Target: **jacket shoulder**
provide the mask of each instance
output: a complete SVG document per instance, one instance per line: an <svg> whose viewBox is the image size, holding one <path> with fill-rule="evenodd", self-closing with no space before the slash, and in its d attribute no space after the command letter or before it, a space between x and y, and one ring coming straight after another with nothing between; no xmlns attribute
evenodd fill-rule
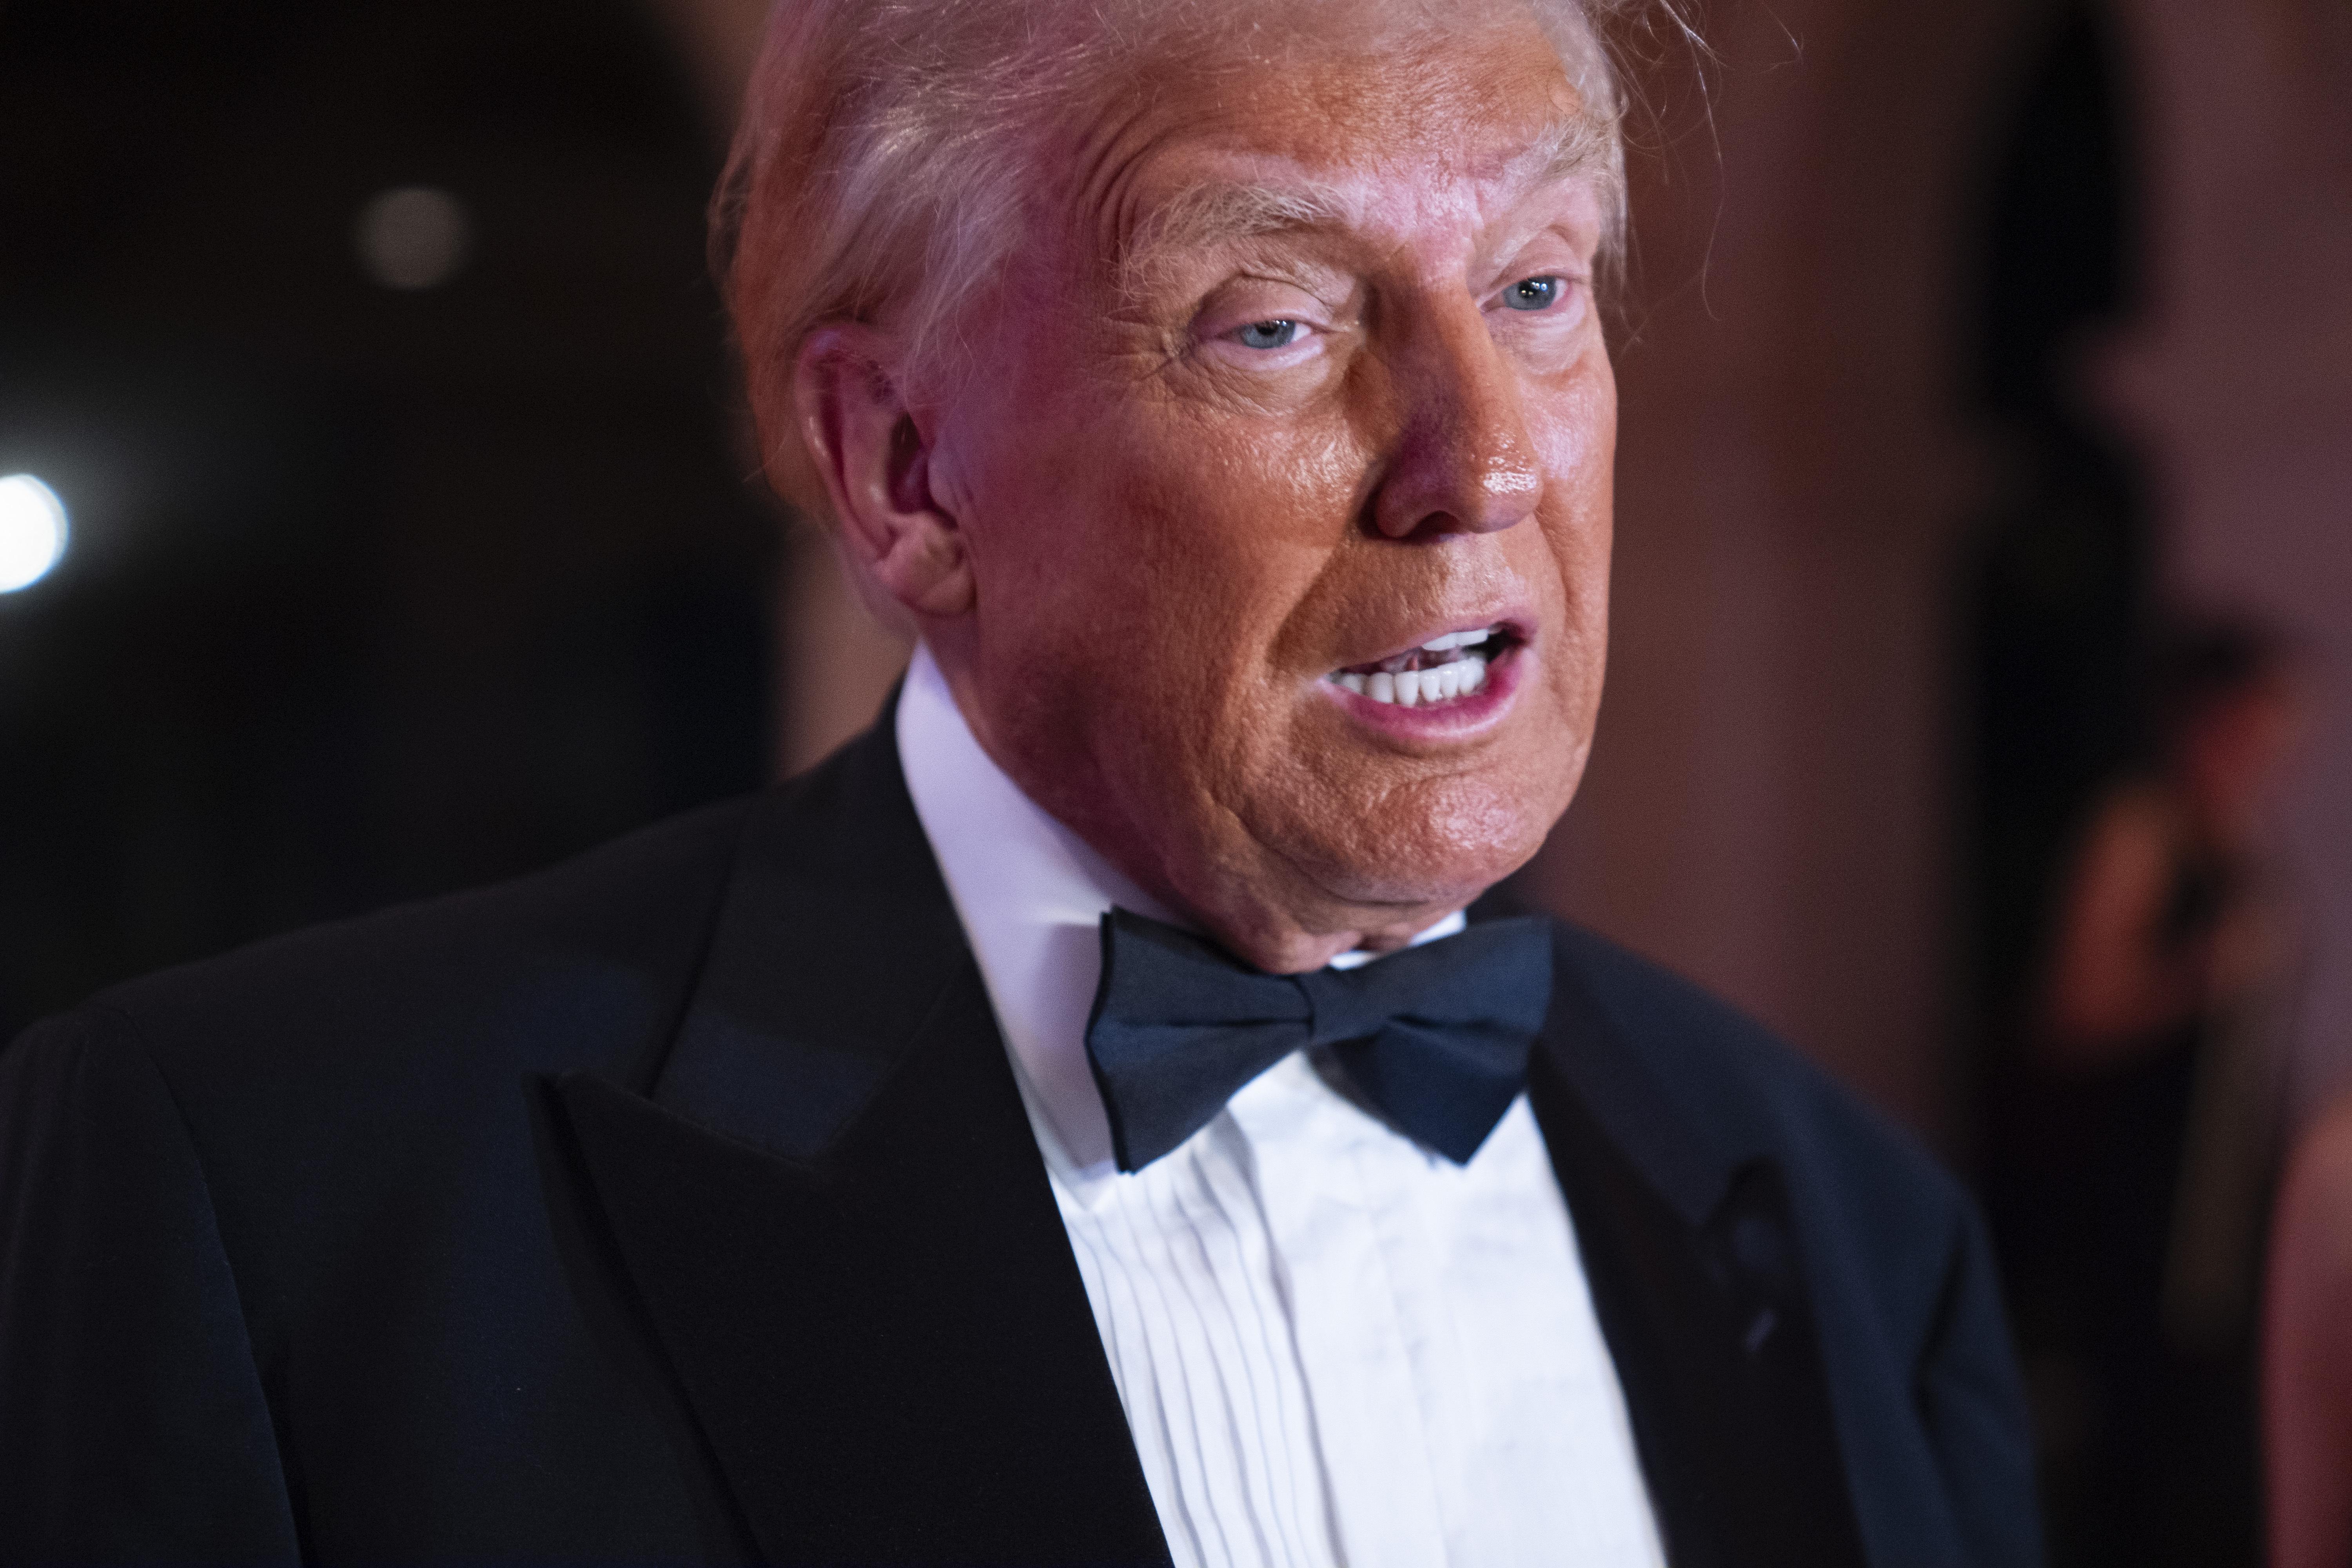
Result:
<svg viewBox="0 0 2352 1568"><path fill-rule="evenodd" d="M2040 1560L2028 1423L1984 1226L1972 1198L1916 1142L1754 1021L1682 978L1585 931L1556 926L1556 983L1579 987L1644 1094L1667 1109L1658 1120L1691 1134L1699 1153L1665 1167L1706 1173L1685 1191L1723 1191L1732 1173L1752 1159L1773 1161L1785 1184L1858 1521L1874 1562L2030 1564Z"/></svg>
<svg viewBox="0 0 2352 1568"><path fill-rule="evenodd" d="M751 803L732 803L658 826L533 876L288 935L118 986L28 1031L0 1063L0 1468L30 1454L42 1511L30 1521L0 1500L0 1558L31 1543L34 1560L285 1562L372 1553L404 1561L509 1560L521 1540L550 1561L683 1561L693 1527L658 1428L593 1349L571 1309L534 1164L524 1078L578 1068L622 1078L658 1061L698 972Z"/></svg>
<svg viewBox="0 0 2352 1568"><path fill-rule="evenodd" d="M313 1072L348 1081L399 1060L411 1071L431 1060L498 1062L499 1068L625 1067L631 1046L652 1047L689 983L733 865L735 846L757 797L742 797L656 824L548 868L503 882L296 931L202 961L168 968L100 991L77 1008L33 1027L9 1051L82 1048L100 1038L136 1043L175 1086L217 1077L285 1083Z"/></svg>
<svg viewBox="0 0 2352 1568"><path fill-rule="evenodd" d="M1759 1022L1674 971L1580 927L1555 921L1555 960L1569 982L1580 985L1662 1093L1710 1147L1727 1158L1765 1153L1845 1182L1892 1183L1892 1191L1942 1209L1965 1201L1957 1182L1914 1138Z"/></svg>

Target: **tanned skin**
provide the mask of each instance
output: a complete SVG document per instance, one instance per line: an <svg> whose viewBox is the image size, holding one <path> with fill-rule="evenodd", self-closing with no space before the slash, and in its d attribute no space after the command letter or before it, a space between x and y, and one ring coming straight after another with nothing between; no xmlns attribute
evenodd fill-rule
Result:
<svg viewBox="0 0 2352 1568"><path fill-rule="evenodd" d="M1267 971L1301 972L1356 946L1387 950L1465 904L1532 857L1576 790L1592 740L1604 661L1616 392L1592 289L1607 205L1601 171L1546 153L1586 110L1531 18L1505 5L1442 34L1366 39L1360 55L1255 39L1249 57L1188 62L1069 136L1049 221L961 326L971 359L925 378L883 321L824 326L803 347L795 387L800 427L824 477L852 565L916 618L978 741L1027 794L1157 897ZM1487 626L1507 650L1476 696L1413 709L1369 701L1329 679L1451 632ZM1168 215L1235 206L1229 191L1297 200L1300 222L1169 229Z"/></svg>

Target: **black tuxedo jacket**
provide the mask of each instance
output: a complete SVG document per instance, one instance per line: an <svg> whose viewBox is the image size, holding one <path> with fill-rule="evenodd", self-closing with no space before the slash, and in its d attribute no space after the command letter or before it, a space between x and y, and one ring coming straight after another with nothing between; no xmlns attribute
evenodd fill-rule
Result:
<svg viewBox="0 0 2352 1568"><path fill-rule="evenodd" d="M1167 1555L1076 1267L972 959L908 798L887 721L815 773L770 794L675 821L527 880L287 938L114 989L0 1052L0 1562L766 1562L816 1564L1155 1563ZM1569 1202L1670 1556L1677 1566L2030 1563L2038 1545L2021 1404L1978 1218L1946 1176L1754 1026L1657 969L1562 924L1553 1008L1529 1090Z"/></svg>

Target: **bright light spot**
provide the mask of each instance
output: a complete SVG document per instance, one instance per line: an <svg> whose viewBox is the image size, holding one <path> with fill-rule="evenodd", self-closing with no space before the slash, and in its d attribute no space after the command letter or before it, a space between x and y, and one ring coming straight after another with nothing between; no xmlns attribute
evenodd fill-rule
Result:
<svg viewBox="0 0 2352 1568"><path fill-rule="evenodd" d="M64 504L48 486L28 473L0 478L0 595L29 587L47 574L64 555L68 541L68 519Z"/></svg>
<svg viewBox="0 0 2352 1568"><path fill-rule="evenodd" d="M429 289L448 281L463 267L469 247L470 226L465 206L450 193L431 187L405 187L381 192L361 206L352 235L362 268L374 281L387 288L407 290Z"/></svg>

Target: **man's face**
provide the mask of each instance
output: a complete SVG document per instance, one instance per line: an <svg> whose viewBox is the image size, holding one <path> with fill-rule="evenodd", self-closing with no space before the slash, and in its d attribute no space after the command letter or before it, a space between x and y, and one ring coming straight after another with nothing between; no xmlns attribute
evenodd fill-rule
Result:
<svg viewBox="0 0 2352 1568"><path fill-rule="evenodd" d="M975 588L970 614L927 631L983 745L1036 800L1151 889L1265 968L1307 968L1352 945L1392 946L1522 865L1568 805L1588 756L1603 670L1615 395L1591 283L1605 211L1601 172L1572 154L1583 108L1533 22L1505 16L1444 40L1296 44L1282 61L1168 77L1067 143L1066 227L1045 225L968 333L978 370L915 417L930 447L931 488L965 537Z"/></svg>

